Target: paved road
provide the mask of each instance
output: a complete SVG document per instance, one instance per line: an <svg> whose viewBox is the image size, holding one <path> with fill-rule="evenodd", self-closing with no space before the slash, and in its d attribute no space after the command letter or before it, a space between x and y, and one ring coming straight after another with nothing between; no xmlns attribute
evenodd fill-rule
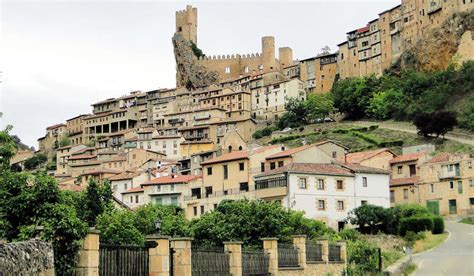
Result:
<svg viewBox="0 0 474 276"><path fill-rule="evenodd" d="M433 250L421 253L413 256L413 260L417 265L418 267L414 274L416 276L436 276L440 275L451 276L463 276L465 275L470 276L474 275L474 226L472 225L458 223L454 221L446 221L446 228L451 234L445 242Z"/></svg>
<svg viewBox="0 0 474 276"><path fill-rule="evenodd" d="M359 121L356 121L352 122L347 122L347 123L359 126L364 126L377 125L381 128L410 133L417 134L417 130L414 126L408 125L398 126L388 122L377 122ZM465 144L474 145L474 137L469 137L469 135L465 135L465 134L461 136L461 134L457 135L447 133L444 137L446 139L456 141Z"/></svg>

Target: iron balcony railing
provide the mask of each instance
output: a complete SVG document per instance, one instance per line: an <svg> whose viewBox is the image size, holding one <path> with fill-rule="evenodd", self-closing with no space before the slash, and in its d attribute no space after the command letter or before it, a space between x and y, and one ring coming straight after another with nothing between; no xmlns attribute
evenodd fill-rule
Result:
<svg viewBox="0 0 474 276"><path fill-rule="evenodd" d="M255 183L256 183L255 188L257 190L261 189L265 189L279 187L286 187L287 185L287 180L286 176L282 176L284 177L279 177L270 179L260 180L256 180Z"/></svg>
<svg viewBox="0 0 474 276"><path fill-rule="evenodd" d="M215 191L211 193L207 193L204 191L202 192L198 195L186 195L183 197L184 201L189 201L197 199L206 198L222 197L223 196L239 194L255 191L255 187L253 186L248 186L248 189L242 189L238 188L230 189L225 190Z"/></svg>

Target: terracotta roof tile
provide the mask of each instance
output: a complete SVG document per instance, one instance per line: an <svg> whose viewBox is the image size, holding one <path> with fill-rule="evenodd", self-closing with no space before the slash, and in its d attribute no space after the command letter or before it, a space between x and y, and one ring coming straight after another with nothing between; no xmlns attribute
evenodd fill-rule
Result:
<svg viewBox="0 0 474 276"><path fill-rule="evenodd" d="M74 155L70 157L69 156L68 160L72 160L87 159L91 159L96 158L96 155Z"/></svg>
<svg viewBox="0 0 474 276"><path fill-rule="evenodd" d="M65 191L72 191L79 192L85 189L85 187L83 186L72 184L59 184L59 189Z"/></svg>
<svg viewBox="0 0 474 276"><path fill-rule="evenodd" d="M50 126L49 126L46 128L47 130L54 129L61 127L66 127L66 125L62 123L58 124L57 124Z"/></svg>
<svg viewBox="0 0 474 276"><path fill-rule="evenodd" d="M248 151L233 151L235 152L227 153L222 155L211 159L204 162L201 162L201 165L211 164L229 161L243 159L248 159L249 155Z"/></svg>
<svg viewBox="0 0 474 276"><path fill-rule="evenodd" d="M349 163L343 163L345 164L340 164L340 166L345 167L355 172L359 173L363 173L382 174L390 174L390 171L382 169L372 167L364 166L359 164Z"/></svg>
<svg viewBox="0 0 474 276"><path fill-rule="evenodd" d="M331 141L323 141L319 142L302 146L295 148L289 149L276 154L270 156L265 159L272 159L286 157L290 156L296 153L315 146L322 145L328 143L334 143Z"/></svg>
<svg viewBox="0 0 474 276"><path fill-rule="evenodd" d="M142 186L145 185L158 185L162 184L181 183L187 183L193 180L198 179L203 177L200 175L176 175L174 176L164 176L150 180L141 184Z"/></svg>
<svg viewBox="0 0 474 276"><path fill-rule="evenodd" d="M417 153L412 153L408 154L400 155L390 160L389 163L393 164L394 163L398 163L411 161L415 161L427 154L424 152L415 152Z"/></svg>
<svg viewBox="0 0 474 276"><path fill-rule="evenodd" d="M350 176L354 175L350 170L337 165L326 163L328 164L316 163L292 163L287 165L283 166L262 174L257 175L257 177L262 176L269 175L278 174L286 172L299 172L308 173L329 175Z"/></svg>
<svg viewBox="0 0 474 276"><path fill-rule="evenodd" d="M433 163L448 162L449 160L450 154L448 153L441 153L437 155L433 157L433 158L426 162L427 163Z"/></svg>
<svg viewBox="0 0 474 276"><path fill-rule="evenodd" d="M122 180L131 179L140 175L144 172L140 171L126 171L124 172L123 172L114 176L113 176L108 179L112 181L115 180L115 181Z"/></svg>
<svg viewBox="0 0 474 276"><path fill-rule="evenodd" d="M390 186L402 186L414 184L420 179L417 177L410 177L408 178L404 178L390 179Z"/></svg>
<svg viewBox="0 0 474 276"><path fill-rule="evenodd" d="M122 193L122 194L135 193L139 192L143 192L145 190L142 187L138 186L139 187L135 187L127 190L123 192Z"/></svg>
<svg viewBox="0 0 474 276"><path fill-rule="evenodd" d="M118 174L121 172L119 171L103 168L96 168L98 169L94 169L87 171L84 172L80 175L93 175L105 173L114 174Z"/></svg>

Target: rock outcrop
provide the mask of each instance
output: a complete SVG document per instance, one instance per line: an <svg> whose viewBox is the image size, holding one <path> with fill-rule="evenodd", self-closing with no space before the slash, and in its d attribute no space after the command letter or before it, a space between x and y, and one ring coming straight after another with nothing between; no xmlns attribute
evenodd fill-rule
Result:
<svg viewBox="0 0 474 276"><path fill-rule="evenodd" d="M190 90L211 85L212 84L218 83L218 78L219 74L217 72L208 70L203 66L199 64L192 48L191 42L185 39L180 34L175 34L172 39L177 69L177 73L176 77L177 87L185 87Z"/></svg>

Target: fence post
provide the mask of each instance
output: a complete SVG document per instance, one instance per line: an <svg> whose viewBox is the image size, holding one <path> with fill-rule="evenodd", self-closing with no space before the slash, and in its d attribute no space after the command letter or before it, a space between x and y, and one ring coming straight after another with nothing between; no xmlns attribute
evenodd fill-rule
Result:
<svg viewBox="0 0 474 276"><path fill-rule="evenodd" d="M176 251L173 255L173 275L191 276L192 271L191 256L192 256L191 247L193 238L182 237L184 238L174 238L170 239L171 241L171 247Z"/></svg>
<svg viewBox="0 0 474 276"><path fill-rule="evenodd" d="M318 242L322 244L322 260L327 263L329 260L329 244L328 240L322 240Z"/></svg>
<svg viewBox="0 0 474 276"><path fill-rule="evenodd" d="M298 252L298 264L300 267L305 269L306 267L306 235L294 235L293 237L292 235L293 241L293 245L297 248Z"/></svg>
<svg viewBox="0 0 474 276"><path fill-rule="evenodd" d="M347 254L346 249L347 251L346 241L338 241L337 244L338 245L340 246L340 251L341 257L340 255L341 261L343 261L345 264L347 261Z"/></svg>
<svg viewBox="0 0 474 276"><path fill-rule="evenodd" d="M149 276L169 276L170 272L170 264L169 266L170 260L169 251L170 243L169 241L170 237L166 236L152 235L146 237L147 242L156 242L157 246L155 247L151 247L148 249L149 255Z"/></svg>
<svg viewBox="0 0 474 276"><path fill-rule="evenodd" d="M100 246L99 237L100 231L95 229L91 228L81 244L81 246L78 252L77 259L76 276L95 276L99 275L99 244Z"/></svg>
<svg viewBox="0 0 474 276"><path fill-rule="evenodd" d="M224 242L224 247L225 251L229 253L230 257L229 258L230 272L232 276L242 276L242 246L243 242L238 241L234 241L232 242Z"/></svg>
<svg viewBox="0 0 474 276"><path fill-rule="evenodd" d="M274 276L278 275L278 238L262 238L264 252L269 254L269 273Z"/></svg>

